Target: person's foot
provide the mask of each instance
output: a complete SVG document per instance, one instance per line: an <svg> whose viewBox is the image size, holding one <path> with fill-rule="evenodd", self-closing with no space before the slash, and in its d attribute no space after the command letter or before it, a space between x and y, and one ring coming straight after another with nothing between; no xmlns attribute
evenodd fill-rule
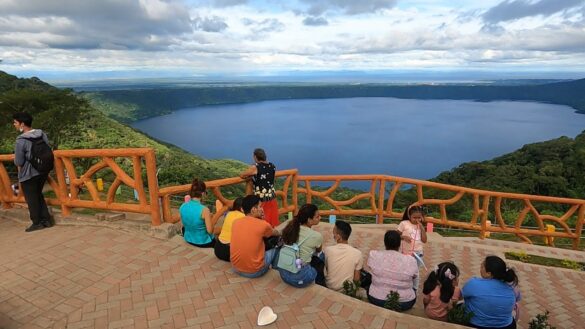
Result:
<svg viewBox="0 0 585 329"><path fill-rule="evenodd" d="M24 230L26 231L24 232L31 232L43 229L46 227L41 224L33 224Z"/></svg>
<svg viewBox="0 0 585 329"><path fill-rule="evenodd" d="M55 221L53 217L51 216L48 220L44 220L39 223L46 228L49 228L54 226L55 225Z"/></svg>

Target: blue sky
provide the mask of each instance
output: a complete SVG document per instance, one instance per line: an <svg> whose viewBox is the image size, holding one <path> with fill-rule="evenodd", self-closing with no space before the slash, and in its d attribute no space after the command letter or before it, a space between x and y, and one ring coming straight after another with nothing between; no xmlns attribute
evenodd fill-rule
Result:
<svg viewBox="0 0 585 329"><path fill-rule="evenodd" d="M125 77L140 76L275 75L293 71L338 71L393 72L456 71L541 72L549 77L570 72L585 72L585 0L495 0L471 1L453 0L301 0L289 1L267 0L168 0L83 0L0 0L0 69L16 75L62 78L91 75Z"/></svg>

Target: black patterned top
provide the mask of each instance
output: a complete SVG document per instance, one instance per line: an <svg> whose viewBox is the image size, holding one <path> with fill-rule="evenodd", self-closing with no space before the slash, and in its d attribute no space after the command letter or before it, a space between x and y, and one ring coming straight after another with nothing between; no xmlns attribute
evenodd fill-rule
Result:
<svg viewBox="0 0 585 329"><path fill-rule="evenodd" d="M274 186L275 174L276 168L274 164L269 162L267 163L256 163L255 165L257 168L257 174L253 176L254 190L254 194L258 196L262 201L269 201L275 198L276 192Z"/></svg>

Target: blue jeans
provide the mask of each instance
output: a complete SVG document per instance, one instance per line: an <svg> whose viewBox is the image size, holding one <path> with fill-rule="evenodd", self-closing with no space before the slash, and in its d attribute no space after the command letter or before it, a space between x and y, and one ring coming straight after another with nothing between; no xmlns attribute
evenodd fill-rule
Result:
<svg viewBox="0 0 585 329"><path fill-rule="evenodd" d="M241 272L236 269L232 267L234 273L238 274L244 277L251 278L257 278L262 276L268 271L277 251L277 249L271 249L266 251L265 252L265 263L263 267L258 271L253 273L249 273Z"/></svg>
<svg viewBox="0 0 585 329"><path fill-rule="evenodd" d="M278 268L281 277L284 282L298 288L302 288L312 284L317 276L317 270L308 264L305 264L297 273L293 273L283 269Z"/></svg>
<svg viewBox="0 0 585 329"><path fill-rule="evenodd" d="M416 301L416 296L413 300L405 302L399 302L401 311L405 311L410 309L415 305ZM368 299L370 303L383 308L386 301L385 300L381 300L371 296L368 293ZM416 291L415 289L415 293L416 295Z"/></svg>
<svg viewBox="0 0 585 329"><path fill-rule="evenodd" d="M286 283L298 288L302 288L314 283L318 275L317 269L310 264L306 264L301 267L298 273L293 273L283 269L277 268L283 281ZM314 261L319 260L324 263L325 256L324 253L319 253L318 255L314 254L313 258L319 258Z"/></svg>

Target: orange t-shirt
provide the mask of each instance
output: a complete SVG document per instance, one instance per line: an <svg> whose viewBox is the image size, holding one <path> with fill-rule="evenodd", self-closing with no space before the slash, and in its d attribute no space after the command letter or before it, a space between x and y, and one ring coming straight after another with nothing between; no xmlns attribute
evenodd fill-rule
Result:
<svg viewBox="0 0 585 329"><path fill-rule="evenodd" d="M273 229L269 223L261 219L246 216L233 222L230 249L230 260L234 268L240 272L249 273L253 273L257 272L264 267L264 263L265 247L263 238L272 236Z"/></svg>

